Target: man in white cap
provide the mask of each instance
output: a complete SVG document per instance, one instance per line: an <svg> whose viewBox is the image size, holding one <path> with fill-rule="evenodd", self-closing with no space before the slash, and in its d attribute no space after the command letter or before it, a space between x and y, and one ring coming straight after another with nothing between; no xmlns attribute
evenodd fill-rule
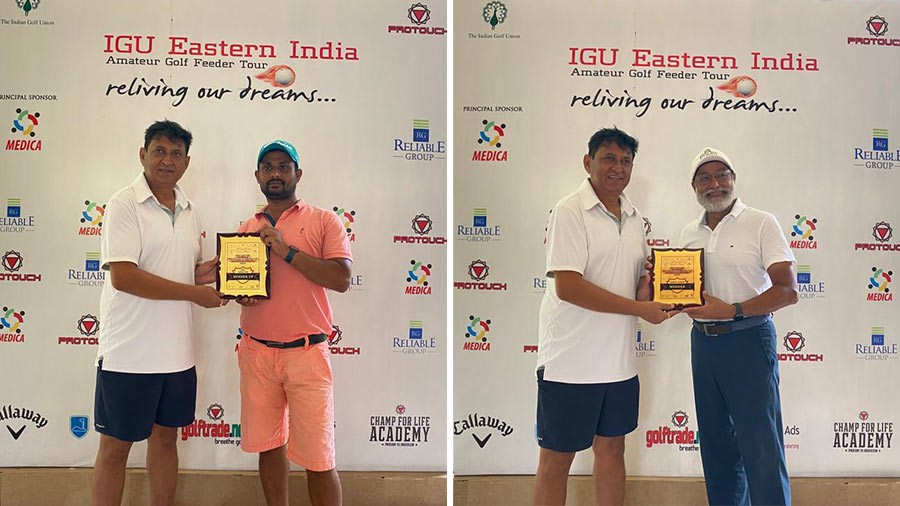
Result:
<svg viewBox="0 0 900 506"><path fill-rule="evenodd" d="M748 207L735 196L735 167L725 153L713 148L704 148L691 163L691 185L704 212L682 230L679 243L685 248L704 248L705 266L705 305L683 310L694 320L691 338L692 373L699 432L703 435L700 448L709 504L750 504L781 505L790 504L790 487L784 452L775 328L770 313L798 301L793 254L773 214Z"/></svg>

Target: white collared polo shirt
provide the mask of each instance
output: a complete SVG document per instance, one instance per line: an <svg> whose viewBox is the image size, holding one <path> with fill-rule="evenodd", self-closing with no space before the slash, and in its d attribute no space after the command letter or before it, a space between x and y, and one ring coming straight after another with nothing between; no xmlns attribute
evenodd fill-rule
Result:
<svg viewBox="0 0 900 506"><path fill-rule="evenodd" d="M712 231L707 225L705 212L684 227L680 235L679 243L684 248L704 248L704 284L707 292L729 304L740 303L757 296L772 286L767 270L772 264L786 261L795 262L795 257L776 219L772 214L749 207L736 198L733 208Z"/></svg>
<svg viewBox="0 0 900 506"><path fill-rule="evenodd" d="M172 214L157 201L141 172L131 185L115 193L107 203L101 245L102 268L108 271L110 262L131 262L144 271L172 281L194 285L194 269L200 258L200 226L195 207L176 185L176 212ZM192 303L187 301L145 299L115 289L108 275L101 295L99 343L97 362L102 358L102 370L133 373L165 373L182 371L194 366L192 335Z"/></svg>
<svg viewBox="0 0 900 506"><path fill-rule="evenodd" d="M544 367L544 380L568 383L605 383L625 380L637 375L634 345L637 317L592 311L559 299L552 274L556 271L575 271L591 283L623 297L634 299L647 251L642 216L624 194L620 197L621 223L610 214L596 195L587 178L578 189L558 202L551 213L546 245L546 270L548 278L540 310L538 368Z"/></svg>

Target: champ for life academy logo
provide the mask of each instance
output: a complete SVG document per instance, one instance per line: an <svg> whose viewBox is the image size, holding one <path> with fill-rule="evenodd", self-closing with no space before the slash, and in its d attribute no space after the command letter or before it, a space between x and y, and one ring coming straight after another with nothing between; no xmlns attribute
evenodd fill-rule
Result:
<svg viewBox="0 0 900 506"><path fill-rule="evenodd" d="M398 138L394 139L393 157L398 158L403 158L409 161L422 161L429 162L446 159L446 143L442 140L432 140L430 132L429 120L419 119L413 119L412 140L408 141Z"/></svg>
<svg viewBox="0 0 900 506"><path fill-rule="evenodd" d="M436 351L436 337L425 337L422 321L410 321L407 336L403 337L393 337L393 348L394 352L410 355L421 355L427 353L432 353Z"/></svg>
<svg viewBox="0 0 900 506"><path fill-rule="evenodd" d="M506 129L506 124L492 120L484 119L481 123L481 128L477 135L476 140L478 147L473 151L472 162L508 162L508 151L501 149L505 141Z"/></svg>
<svg viewBox="0 0 900 506"><path fill-rule="evenodd" d="M898 346L897 342L891 343L885 341L885 327L872 327L870 339L866 339L863 343L857 343L855 346L855 355L857 359L870 361L897 360L898 356Z"/></svg>
<svg viewBox="0 0 900 506"><path fill-rule="evenodd" d="M866 301L893 301L893 293L891 293L890 284L892 280L892 270L887 270L877 267L872 267L868 282L868 287L869 291L866 295Z"/></svg>
<svg viewBox="0 0 900 506"><path fill-rule="evenodd" d="M75 326L81 336L62 336L58 337L58 344L75 345L98 345L98 340L97 333L99 332L100 324L98 318L90 314L85 314L78 319Z"/></svg>
<svg viewBox="0 0 900 506"><path fill-rule="evenodd" d="M48 421L42 414L33 409L9 404L0 406L0 422L4 423L9 434L13 440L19 440L29 423L33 425L36 429L41 429L47 425Z"/></svg>
<svg viewBox="0 0 900 506"><path fill-rule="evenodd" d="M27 282L41 282L42 278L41 273L31 273L23 272L22 269L25 263L22 255L18 252L14 250L9 250L0 257L0 265L5 272L0 272L0 281Z"/></svg>
<svg viewBox="0 0 900 506"><path fill-rule="evenodd" d="M411 230L417 235L397 235L393 236L393 243L410 244L435 244L440 245L446 243L446 238L439 236L432 236L431 233L433 229L433 221L428 215L421 213L413 217L411 224Z"/></svg>
<svg viewBox="0 0 900 506"><path fill-rule="evenodd" d="M797 265L797 278L799 298L804 299L810 299L825 296L825 283L821 281L815 282L813 280L811 267L808 265Z"/></svg>
<svg viewBox="0 0 900 506"><path fill-rule="evenodd" d="M854 244L854 250L875 251L887 251L900 252L900 243L889 242L893 239L893 230L890 224L884 221L880 221L875 223L871 230L871 235L875 240L875 242L859 242Z"/></svg>
<svg viewBox="0 0 900 506"><path fill-rule="evenodd" d="M106 272L102 271L100 267L100 252L85 252L84 268L71 268L67 270L67 279L69 285L83 287L102 287L104 283Z"/></svg>
<svg viewBox="0 0 900 506"><path fill-rule="evenodd" d="M225 409L221 404L213 403L208 406L206 410L206 419L199 417L191 424L181 428L181 439L185 441L192 438L197 438L212 439L214 445L232 445L236 446L240 445L241 437L241 423L227 422L223 419L225 415Z"/></svg>
<svg viewBox="0 0 900 506"><path fill-rule="evenodd" d="M876 421L872 420L869 412L864 410L858 413L858 420L846 421L834 421L833 426L834 436L833 449L841 449L849 453L878 453L892 449L893 421Z"/></svg>
<svg viewBox="0 0 900 506"><path fill-rule="evenodd" d="M420 3L414 3L406 10L406 16L411 24L401 25L388 25L387 29L387 33L406 34L431 35L436 35L441 36L446 34L446 27L426 26L431 19L431 12L427 5Z"/></svg>
<svg viewBox="0 0 900 506"><path fill-rule="evenodd" d="M24 108L16 108L14 116L12 120L12 138L8 139L6 143L6 151L41 151L42 147L42 139L36 138L37 130L39 123L40 113L36 111L30 111Z"/></svg>
<svg viewBox="0 0 900 506"><path fill-rule="evenodd" d="M432 289L428 281L432 274L432 264L426 264L413 258L408 269L406 279L407 283L404 293L408 295L431 295Z"/></svg>
<svg viewBox="0 0 900 506"><path fill-rule="evenodd" d="M411 415L405 405L399 404L394 409L394 413L387 415L373 415L369 416L370 428L369 443L376 443L386 447L415 447L429 442L429 435L431 427L430 415Z"/></svg>
<svg viewBox="0 0 900 506"><path fill-rule="evenodd" d="M817 249L817 241L814 239L817 232L817 219L803 215L798 214L794 216L794 222L791 228L790 234L793 239L789 242L792 249Z"/></svg>
<svg viewBox="0 0 900 506"><path fill-rule="evenodd" d="M461 420L454 420L453 427L454 436L461 436L470 431L473 439L479 448L484 448L494 434L499 434L501 438L506 438L514 432L513 426L497 417L480 415L476 412L470 414Z"/></svg>
<svg viewBox="0 0 900 506"><path fill-rule="evenodd" d="M347 234L350 242L354 242L356 239L355 231L356 211L343 207L335 206L331 209L338 215Z"/></svg>
<svg viewBox="0 0 900 506"><path fill-rule="evenodd" d="M82 225L78 231L78 236L88 236L101 235L102 231L102 221L105 214L105 205L100 205L95 201L85 200L84 205L79 220Z"/></svg>
<svg viewBox="0 0 900 506"><path fill-rule="evenodd" d="M343 333L339 326L335 325L332 325L332 330L327 339L327 343L331 354L336 355L360 355L361 351L359 347L347 346L338 346L344 340Z"/></svg>
<svg viewBox="0 0 900 506"><path fill-rule="evenodd" d="M24 324L25 310L16 310L12 307L8 306L3 306L0 312L0 343L5 342L25 342Z"/></svg>
<svg viewBox="0 0 900 506"><path fill-rule="evenodd" d="M866 146L858 146L853 148L853 154L852 158L854 167L863 167L873 169L892 170L900 163L900 149L890 150L889 145L888 129L874 128L872 132L872 139L871 150Z"/></svg>
<svg viewBox="0 0 900 506"><path fill-rule="evenodd" d="M465 326L463 350L468 351L478 351L489 352L491 348L489 340L489 333L491 329L491 320L473 315L469 315Z"/></svg>
<svg viewBox="0 0 900 506"><path fill-rule="evenodd" d="M877 14L868 18L865 24L865 29L869 36L847 36L847 45L858 45L878 47L900 47L900 39L896 38L890 38L887 36L889 25L888 21L883 17Z"/></svg>
<svg viewBox="0 0 900 506"><path fill-rule="evenodd" d="M644 358L656 356L656 341L646 334L640 322L637 326L635 348L636 358Z"/></svg>
<svg viewBox="0 0 900 506"><path fill-rule="evenodd" d="M476 259L470 263L467 269L467 273L472 281L454 282L454 288L465 290L488 291L506 291L508 287L507 283L489 282L485 281L490 272L490 268L486 261L480 259Z"/></svg>
<svg viewBox="0 0 900 506"><path fill-rule="evenodd" d="M690 418L687 413L682 410L676 410L672 415L670 419L671 427L667 425L659 426L658 428L647 430L645 434L646 447L651 448L655 446L666 445L677 445L679 451L685 451L694 452L699 451L699 432L691 429L689 425Z"/></svg>
<svg viewBox="0 0 900 506"><path fill-rule="evenodd" d="M0 233L20 233L28 231L33 231L35 227L35 217L32 215L23 214L21 198L8 198L5 212L0 217Z"/></svg>
<svg viewBox="0 0 900 506"><path fill-rule="evenodd" d="M782 343L788 353L779 353L777 357L779 361L790 362L823 362L823 354L800 353L807 347L806 339L803 334L797 331L790 331L783 338Z"/></svg>
<svg viewBox="0 0 900 506"><path fill-rule="evenodd" d="M465 223L457 225L457 240L464 240L468 242L488 242L501 240L501 225L494 223L488 224L488 208L474 208L472 216L471 226Z"/></svg>

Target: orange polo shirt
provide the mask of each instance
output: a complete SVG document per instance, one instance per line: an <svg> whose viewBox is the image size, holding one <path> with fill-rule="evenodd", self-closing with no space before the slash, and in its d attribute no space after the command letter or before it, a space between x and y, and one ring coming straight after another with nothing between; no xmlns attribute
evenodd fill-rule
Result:
<svg viewBox="0 0 900 506"><path fill-rule="evenodd" d="M330 334L332 327L332 310L328 301L325 288L310 281L299 271L290 265L281 257L270 256L270 300L261 299L253 306L242 307L240 323L244 333L263 340L289 342L311 334ZM287 244L315 258L324 259L344 258L352 260L348 236L338 216L334 213L307 204L301 200L292 207L284 211L274 226ZM263 225L270 222L266 214L268 205L240 226L238 233L257 232Z"/></svg>

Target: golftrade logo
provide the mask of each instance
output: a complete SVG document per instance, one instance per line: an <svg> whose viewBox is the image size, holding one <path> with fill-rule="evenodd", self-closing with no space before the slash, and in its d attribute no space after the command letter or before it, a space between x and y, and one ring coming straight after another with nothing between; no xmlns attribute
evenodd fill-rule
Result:
<svg viewBox="0 0 900 506"><path fill-rule="evenodd" d="M680 451L687 451L694 452L699 451L699 433L691 429L688 425L690 419L686 412L682 410L677 410L672 415L670 420L674 429L667 426L661 426L655 429L647 430L645 434L646 447L651 448L655 446L666 445L677 445Z"/></svg>
<svg viewBox="0 0 900 506"><path fill-rule="evenodd" d="M446 34L446 28L435 26L425 26L431 19L431 12L427 5L420 3L414 3L407 9L406 16L412 24L410 25L388 25L387 29L387 33L404 34L431 35L442 36Z"/></svg>
<svg viewBox="0 0 900 506"><path fill-rule="evenodd" d="M200 438L213 439L215 444L234 445L236 446L240 444L241 436L241 423L229 423L223 420L225 414L225 410L221 404L214 403L209 405L206 411L206 415L209 421L199 418L189 425L181 428L181 439L185 441L191 438Z"/></svg>
<svg viewBox="0 0 900 506"><path fill-rule="evenodd" d="M888 243L893 237L893 230L890 224L884 221L878 221L872 228L872 237L878 242L870 243L855 243L854 250L875 251L885 251L900 252L900 244L896 243Z"/></svg>
<svg viewBox="0 0 900 506"><path fill-rule="evenodd" d="M783 337L783 345L789 353L780 353L776 356L779 361L794 362L823 362L823 354L803 354L799 353L806 347L806 339L799 331L790 331Z"/></svg>
<svg viewBox="0 0 900 506"><path fill-rule="evenodd" d="M411 224L412 231L416 234L415 236L403 235L397 235L393 236L393 243L410 244L431 244L442 245L446 243L446 238L437 236L432 237L430 234L433 228L433 222L428 215L421 213L413 217Z"/></svg>
<svg viewBox="0 0 900 506"><path fill-rule="evenodd" d="M465 290L486 291L507 291L509 286L505 283L491 282L493 283L483 282L489 276L490 268L486 261L480 259L476 259L470 263L467 269L467 273L474 282L454 282L454 288Z"/></svg>

